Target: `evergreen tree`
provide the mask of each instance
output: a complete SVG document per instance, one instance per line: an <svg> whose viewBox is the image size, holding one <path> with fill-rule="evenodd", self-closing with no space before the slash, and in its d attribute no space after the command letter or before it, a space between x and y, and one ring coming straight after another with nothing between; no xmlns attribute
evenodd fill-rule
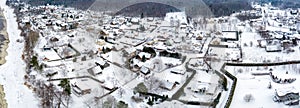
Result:
<svg viewBox="0 0 300 108"><path fill-rule="evenodd" d="M146 60L146 58L144 54L142 57L142 62L145 62Z"/></svg>
<svg viewBox="0 0 300 108"><path fill-rule="evenodd" d="M70 82L68 79L64 79L59 82L61 83L57 85L60 86L64 89L64 92L68 95L72 94L71 93L71 89Z"/></svg>
<svg viewBox="0 0 300 108"><path fill-rule="evenodd" d="M141 19L144 18L144 13L141 13Z"/></svg>

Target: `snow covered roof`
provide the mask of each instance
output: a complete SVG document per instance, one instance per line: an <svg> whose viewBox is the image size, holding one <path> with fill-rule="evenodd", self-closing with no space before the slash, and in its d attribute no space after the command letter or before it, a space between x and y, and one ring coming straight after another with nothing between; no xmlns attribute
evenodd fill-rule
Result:
<svg viewBox="0 0 300 108"><path fill-rule="evenodd" d="M28 17L24 17L22 21L24 23L29 23L30 22L30 18L27 16Z"/></svg>
<svg viewBox="0 0 300 108"><path fill-rule="evenodd" d="M102 84L102 88L103 87L107 89L111 90L115 87L112 82L108 81L104 81L106 82Z"/></svg>
<svg viewBox="0 0 300 108"><path fill-rule="evenodd" d="M165 80L160 81L162 82L162 86L161 84L160 87L170 90L172 90L175 84L175 83L170 82Z"/></svg>
<svg viewBox="0 0 300 108"><path fill-rule="evenodd" d="M185 73L186 72L182 69L175 68L170 71L171 73L180 74L184 75Z"/></svg>
<svg viewBox="0 0 300 108"><path fill-rule="evenodd" d="M101 70L100 66L97 66L93 68L94 73L97 73L102 72L102 68Z"/></svg>
<svg viewBox="0 0 300 108"><path fill-rule="evenodd" d="M147 57L148 59L151 58L151 54L144 52L140 52L138 55L141 59L144 55L146 59Z"/></svg>
<svg viewBox="0 0 300 108"><path fill-rule="evenodd" d="M89 79L78 79L76 80L71 80L70 82L74 85L75 85L82 90L84 90L91 89L91 88L88 83Z"/></svg>
<svg viewBox="0 0 300 108"><path fill-rule="evenodd" d="M183 82L182 81L183 76L178 74L168 73L164 74L167 75L163 77L166 78L163 80L165 80L172 83L177 83L175 82L179 83Z"/></svg>
<svg viewBox="0 0 300 108"><path fill-rule="evenodd" d="M294 88L296 87L285 87L287 88L283 88L275 89L277 95L280 96L284 96L290 93L300 93Z"/></svg>
<svg viewBox="0 0 300 108"><path fill-rule="evenodd" d="M149 69L147 67L143 66L142 66L140 70L143 74L149 74Z"/></svg>
<svg viewBox="0 0 300 108"><path fill-rule="evenodd" d="M131 21L133 23L138 23L139 21L139 19L137 18L132 18Z"/></svg>
<svg viewBox="0 0 300 108"><path fill-rule="evenodd" d="M271 52L277 51L281 51L282 49L280 45L267 45L266 47L266 51Z"/></svg>
<svg viewBox="0 0 300 108"><path fill-rule="evenodd" d="M175 20L173 21L179 20L180 23L187 23L187 17L185 13L186 12L169 12L171 13L166 13L166 15L164 19L166 21L171 22L171 20Z"/></svg>
<svg viewBox="0 0 300 108"><path fill-rule="evenodd" d="M236 31L223 31L222 34L221 38L230 39L234 39L235 41L238 37L236 36L238 35Z"/></svg>
<svg viewBox="0 0 300 108"><path fill-rule="evenodd" d="M134 48L128 48L124 50L126 51L126 52L130 54L135 52L137 50Z"/></svg>

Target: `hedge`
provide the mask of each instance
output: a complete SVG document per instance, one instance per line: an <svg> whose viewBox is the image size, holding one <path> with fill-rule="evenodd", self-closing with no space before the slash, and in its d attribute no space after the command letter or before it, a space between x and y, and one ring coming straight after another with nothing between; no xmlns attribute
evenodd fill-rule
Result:
<svg viewBox="0 0 300 108"><path fill-rule="evenodd" d="M233 80L233 84L232 84L230 92L229 97L227 101L225 106L223 107L225 108L229 108L232 101L232 100L236 86L237 82L237 78L224 69L227 64L228 63L224 63L221 69L222 72L228 77Z"/></svg>

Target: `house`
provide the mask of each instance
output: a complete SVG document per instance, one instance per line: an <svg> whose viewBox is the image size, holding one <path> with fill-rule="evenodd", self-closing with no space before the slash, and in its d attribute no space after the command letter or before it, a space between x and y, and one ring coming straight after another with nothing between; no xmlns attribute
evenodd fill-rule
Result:
<svg viewBox="0 0 300 108"><path fill-rule="evenodd" d="M29 17L25 17L22 21L22 23L26 25L30 25L30 18Z"/></svg>
<svg viewBox="0 0 300 108"><path fill-rule="evenodd" d="M238 41L239 39L239 35L238 31L222 31L222 35L220 37L221 40L226 42L229 41Z"/></svg>
<svg viewBox="0 0 300 108"><path fill-rule="evenodd" d="M128 53L126 54L130 57L132 57L136 55L136 49L134 48L126 48L128 49L124 49L125 53Z"/></svg>
<svg viewBox="0 0 300 108"><path fill-rule="evenodd" d="M71 58L75 56L77 54L75 50L74 51L70 45L65 45L58 47L54 48L54 49L61 58Z"/></svg>
<svg viewBox="0 0 300 108"><path fill-rule="evenodd" d="M94 76L102 73L103 70L102 70L100 66L95 66L97 67L90 68L86 71L89 71L87 72Z"/></svg>
<svg viewBox="0 0 300 108"><path fill-rule="evenodd" d="M145 75L151 74L150 73L150 72L149 68L148 68L144 66L142 66L140 70L141 73Z"/></svg>
<svg viewBox="0 0 300 108"><path fill-rule="evenodd" d="M186 77L184 75L171 73L172 72L169 72L165 73L164 81L165 80L172 83L176 84L180 84L184 82L182 81L184 81Z"/></svg>
<svg viewBox="0 0 300 108"><path fill-rule="evenodd" d="M151 58L151 54L144 52L140 52L138 55L138 56L141 60L144 56L146 59L150 59Z"/></svg>
<svg viewBox="0 0 300 108"><path fill-rule="evenodd" d="M101 85L102 87L106 89L111 91L111 90L115 89L115 86L112 82L106 81L102 84Z"/></svg>
<svg viewBox="0 0 300 108"><path fill-rule="evenodd" d="M102 71L103 69L109 67L111 65L107 62L102 60L100 60L96 62L95 63L98 68L99 66Z"/></svg>
<svg viewBox="0 0 300 108"><path fill-rule="evenodd" d="M176 87L176 84L165 80L162 80L161 82L162 84L160 86L161 88L166 89L170 91Z"/></svg>
<svg viewBox="0 0 300 108"><path fill-rule="evenodd" d="M195 86L189 87L191 90L192 91L196 93L206 93L207 89L208 91L209 85L208 83L199 83Z"/></svg>
<svg viewBox="0 0 300 108"><path fill-rule="evenodd" d="M189 63L191 66L196 67L200 66L203 67L204 65L204 60L202 59L191 59Z"/></svg>
<svg viewBox="0 0 300 108"><path fill-rule="evenodd" d="M267 45L265 49L267 52L280 52L282 49L283 48L279 45Z"/></svg>
<svg viewBox="0 0 300 108"><path fill-rule="evenodd" d="M71 83L72 89L76 94L81 95L90 94L91 93L91 89L89 85L81 80L76 80L72 85Z"/></svg>
<svg viewBox="0 0 300 108"><path fill-rule="evenodd" d="M289 105L292 104L299 104L299 92L294 88L296 87L289 87L287 88L283 88L275 89L275 95L273 99L276 102L284 102L284 103Z"/></svg>
<svg viewBox="0 0 300 108"><path fill-rule="evenodd" d="M138 25L139 23L139 19L137 18L132 18L131 21L132 24Z"/></svg>
<svg viewBox="0 0 300 108"><path fill-rule="evenodd" d="M164 19L165 21L169 22L178 21L180 25L182 23L183 23L187 24L188 20L187 22L187 17L185 13L186 12L169 12L171 13L166 13L166 15Z"/></svg>

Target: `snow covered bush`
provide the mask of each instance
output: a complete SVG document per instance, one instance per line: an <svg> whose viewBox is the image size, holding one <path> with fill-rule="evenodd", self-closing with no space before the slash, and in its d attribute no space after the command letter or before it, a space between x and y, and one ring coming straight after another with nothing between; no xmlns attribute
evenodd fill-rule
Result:
<svg viewBox="0 0 300 108"><path fill-rule="evenodd" d="M244 101L246 102L250 102L250 101L254 100L254 98L252 94L246 94L244 97Z"/></svg>

